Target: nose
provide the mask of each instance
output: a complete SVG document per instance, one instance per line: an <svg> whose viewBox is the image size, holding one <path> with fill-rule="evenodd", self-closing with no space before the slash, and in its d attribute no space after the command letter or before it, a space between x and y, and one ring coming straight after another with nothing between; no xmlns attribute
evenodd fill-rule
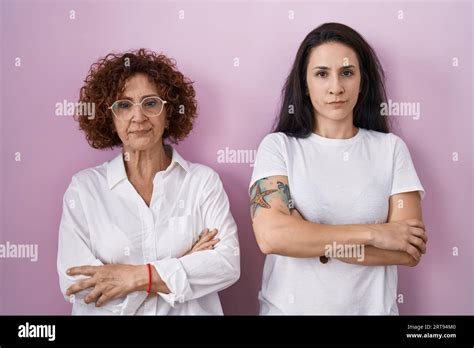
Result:
<svg viewBox="0 0 474 348"><path fill-rule="evenodd" d="M140 123L146 120L148 118L144 114L140 106L141 105L134 105L131 112L132 112L132 117L131 119L132 121Z"/></svg>
<svg viewBox="0 0 474 348"><path fill-rule="evenodd" d="M334 95L338 96L344 93L344 88L340 81L339 77L335 77L331 80L329 88L329 93L332 95Z"/></svg>

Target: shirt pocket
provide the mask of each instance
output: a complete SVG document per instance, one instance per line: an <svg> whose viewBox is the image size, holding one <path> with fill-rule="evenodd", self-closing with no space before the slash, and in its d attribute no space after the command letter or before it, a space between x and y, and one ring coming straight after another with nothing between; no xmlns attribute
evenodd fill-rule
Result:
<svg viewBox="0 0 474 348"><path fill-rule="evenodd" d="M171 217L168 222L166 231L167 235L167 238L165 238L167 244L168 254L171 258L179 258L183 256L193 247L195 235L192 216L189 213L188 215L178 216Z"/></svg>

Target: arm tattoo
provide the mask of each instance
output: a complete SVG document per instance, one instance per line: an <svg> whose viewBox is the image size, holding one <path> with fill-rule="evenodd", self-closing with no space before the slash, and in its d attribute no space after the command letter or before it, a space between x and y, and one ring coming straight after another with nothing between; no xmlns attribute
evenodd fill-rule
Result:
<svg viewBox="0 0 474 348"><path fill-rule="evenodd" d="M278 189L282 191L283 195L282 196L284 200L285 205L290 209L293 209L294 207L294 203L292 199L291 198L290 190L288 185L281 182L277 182L278 188Z"/></svg>
<svg viewBox="0 0 474 348"><path fill-rule="evenodd" d="M251 215L253 219L258 208L262 207L267 209L271 209L271 205L266 201L265 197L274 193L278 192L284 203L289 209L294 209L294 204L291 198L290 193L289 186L279 181L277 183L278 189L266 189L264 182L269 178L262 178L253 185L251 189Z"/></svg>

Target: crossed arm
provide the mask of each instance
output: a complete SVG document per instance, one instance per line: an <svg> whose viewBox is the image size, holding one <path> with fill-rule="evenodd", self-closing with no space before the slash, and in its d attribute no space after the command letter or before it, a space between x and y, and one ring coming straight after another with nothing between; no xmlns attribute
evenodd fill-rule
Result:
<svg viewBox="0 0 474 348"><path fill-rule="evenodd" d="M343 262L366 265L397 265L416 266L420 260L421 254L426 252L427 237L422 219L420 199L417 192L411 192L394 195L390 197L388 223L382 224L325 225L306 221L294 207L286 176L272 176L257 181L251 188L251 213L257 242L262 253L304 258L324 256L326 246L335 242L340 245L364 245L364 258L338 258Z"/></svg>
<svg viewBox="0 0 474 348"><path fill-rule="evenodd" d="M354 264L373 265L402 265L414 267L418 264L421 258L421 254L418 248L422 248L422 253L426 253L426 247L427 237L424 237L425 246L416 245L416 258L412 256L406 251L389 250L377 248L370 245L365 246L365 255L364 260L360 262L353 258L340 258L341 261ZM411 219L416 219L422 221L422 214L420 198L418 192L408 192L406 193L396 194L391 196L389 202L389 213L387 222L399 222Z"/></svg>
<svg viewBox="0 0 474 348"><path fill-rule="evenodd" d="M93 288L84 298L84 302L87 304L95 302L97 307L100 307L111 300L126 296L130 293L137 291L147 291L149 285L151 285L150 292L151 296L157 293L169 294L171 292L167 285L158 272L155 267L150 267L151 273L151 278L149 278L148 269L147 265L108 264L94 267L90 265L73 267L67 270L67 276L73 276L84 275L89 277L89 278L76 282L67 289L66 295L70 296L85 289ZM219 230L215 229L211 230L205 229L198 240L193 246L184 256L197 252L208 250L212 250L219 240L216 236Z"/></svg>

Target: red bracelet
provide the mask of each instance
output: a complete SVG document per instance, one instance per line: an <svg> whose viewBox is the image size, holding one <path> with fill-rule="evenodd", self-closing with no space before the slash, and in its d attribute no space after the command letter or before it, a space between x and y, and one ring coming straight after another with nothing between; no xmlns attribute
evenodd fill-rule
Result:
<svg viewBox="0 0 474 348"><path fill-rule="evenodd" d="M151 280L152 277L151 272L151 266L148 262L147 267L148 265L148 278L149 280L148 285L147 294L150 294L151 290L152 281Z"/></svg>

